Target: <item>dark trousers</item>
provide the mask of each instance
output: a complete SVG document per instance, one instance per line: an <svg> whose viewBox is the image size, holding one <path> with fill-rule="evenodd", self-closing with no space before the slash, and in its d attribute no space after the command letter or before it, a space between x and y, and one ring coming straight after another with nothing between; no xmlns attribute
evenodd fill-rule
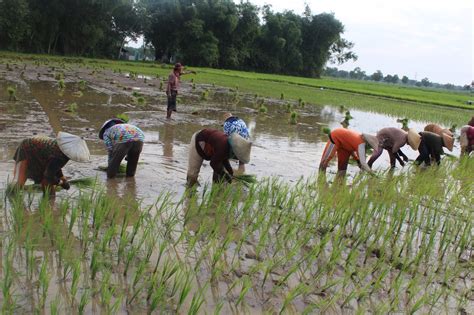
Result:
<svg viewBox="0 0 474 315"><path fill-rule="evenodd" d="M112 151L110 155L107 171L107 177L112 178L116 176L119 171L120 165L122 160L127 157L126 177L131 177L135 175L136 170L140 154L142 150L143 145L143 141L134 141L132 142L115 144Z"/></svg>
<svg viewBox="0 0 474 315"><path fill-rule="evenodd" d="M419 155L416 160L415 163L419 165L423 162L428 166L432 165L431 164L431 158L435 159L436 162L439 166L441 158L441 157L439 153L438 153L427 145L425 141L422 140L419 147L418 152L419 150Z"/></svg>

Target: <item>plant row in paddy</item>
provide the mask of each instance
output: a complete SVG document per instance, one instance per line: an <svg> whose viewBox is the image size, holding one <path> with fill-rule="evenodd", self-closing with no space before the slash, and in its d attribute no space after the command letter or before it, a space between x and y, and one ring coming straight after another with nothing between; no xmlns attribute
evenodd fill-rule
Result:
<svg viewBox="0 0 474 315"><path fill-rule="evenodd" d="M1 213L1 304L3 313L41 312L45 310L53 314L76 311L80 314L93 311L144 313L176 312L181 313L277 312L284 313L342 312L411 313L418 311L451 313L472 311L473 215L472 175L474 171L473 161L444 159L442 166L421 170L413 168L399 174L387 172L371 176L359 174L348 184L335 179L331 184L326 178L307 179L291 185L269 178L247 188L238 184L206 186L198 191L187 191L178 202L170 194L162 193L153 205L147 206L131 200L125 202L107 196L96 187L82 190L73 198L58 199L55 204L28 192L21 192L5 197Z"/></svg>

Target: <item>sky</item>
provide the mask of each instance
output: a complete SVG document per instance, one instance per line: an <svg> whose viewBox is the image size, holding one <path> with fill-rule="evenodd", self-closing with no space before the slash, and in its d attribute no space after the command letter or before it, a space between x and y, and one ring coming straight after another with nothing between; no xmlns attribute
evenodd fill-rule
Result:
<svg viewBox="0 0 474 315"><path fill-rule="evenodd" d="M302 15L307 2L313 15L321 13L334 13L335 17L346 27L342 37L356 44L353 49L359 59L355 62L348 62L342 65L327 65L348 71L358 67L369 75L379 70L385 75L397 75L401 78L405 75L420 82L424 77L435 83L462 85L470 84L474 79L474 23L473 16L474 0L397 0L393 1L381 0L250 0L248 1L259 6L270 4L275 12L291 10ZM137 48L143 41L130 45ZM241 0L234 0L237 4Z"/></svg>
<svg viewBox="0 0 474 315"><path fill-rule="evenodd" d="M380 69L384 75L388 74L401 76L405 75L411 79L421 80L427 77L431 82L461 85L470 84L474 77L474 23L473 19L474 1L470 0L399 0L393 1L369 0L248 0L257 5L271 4L274 12L281 12L285 10L291 10L301 15L307 2L313 15L321 13L334 13L335 17L346 27L343 37L355 44L353 50L358 56L358 60L340 65L328 65L351 71L358 66L369 75Z"/></svg>

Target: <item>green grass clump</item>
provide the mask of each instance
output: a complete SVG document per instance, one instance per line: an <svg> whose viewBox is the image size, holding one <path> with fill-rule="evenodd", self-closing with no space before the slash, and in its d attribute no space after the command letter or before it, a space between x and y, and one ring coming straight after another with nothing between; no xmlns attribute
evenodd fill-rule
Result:
<svg viewBox="0 0 474 315"><path fill-rule="evenodd" d="M297 124L297 119L298 115L296 111L292 111L290 115L290 121L289 119L290 124L294 125Z"/></svg>
<svg viewBox="0 0 474 315"><path fill-rule="evenodd" d="M66 86L64 80L65 79L62 79L58 80L58 86L60 90L64 90Z"/></svg>
<svg viewBox="0 0 474 315"><path fill-rule="evenodd" d="M16 88L12 86L8 86L7 88L7 92L9 96L9 100L12 101L17 101L16 92Z"/></svg>

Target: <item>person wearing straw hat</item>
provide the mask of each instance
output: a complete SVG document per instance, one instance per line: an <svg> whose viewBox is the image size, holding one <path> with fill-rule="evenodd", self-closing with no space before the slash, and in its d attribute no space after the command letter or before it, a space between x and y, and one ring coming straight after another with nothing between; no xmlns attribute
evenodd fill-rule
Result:
<svg viewBox="0 0 474 315"><path fill-rule="evenodd" d="M223 130L226 135L229 136L233 133L237 133L242 137L247 140L249 140L250 136L249 130L246 124L243 120L229 112L223 114L224 125L223 123ZM240 161L239 160L239 165L238 170L241 174L245 172L245 164Z"/></svg>
<svg viewBox="0 0 474 315"><path fill-rule="evenodd" d="M125 123L123 120L115 118L106 121L101 128L99 132L99 138L104 141L106 147L108 152L108 158L107 177L112 178L116 176L119 171L120 165L123 159L126 158L127 162L126 171L126 177L132 177L135 175L138 162L143 147L144 139L144 134L141 129L133 125Z"/></svg>
<svg viewBox="0 0 474 315"><path fill-rule="evenodd" d="M418 149L419 155L415 161L415 164L419 165L425 161L426 166L431 166L431 159L434 159L439 166L441 157L444 153L443 146L447 148L452 151L454 143L454 138L443 132L441 136L435 133L428 131L424 131L419 133L421 137L421 141Z"/></svg>
<svg viewBox="0 0 474 315"><path fill-rule="evenodd" d="M169 75L168 80L166 91L167 99L167 119L171 119L171 115L173 111L176 112L176 101L180 84L180 79L181 75L190 74L188 73L196 74L196 71L184 71L184 68L181 63L176 63L172 71Z"/></svg>
<svg viewBox="0 0 474 315"><path fill-rule="evenodd" d="M370 167L366 162L365 149L367 144L374 149L378 148L378 139L373 135L362 133L362 134L350 129L342 128L336 128L329 133L329 139L324 150L319 167L320 171L325 172L330 161L337 152L338 162L338 176L344 176L348 166L349 160L351 156L357 161L359 166L362 170L371 171Z"/></svg>
<svg viewBox="0 0 474 315"><path fill-rule="evenodd" d="M436 124L427 124L429 125L425 126L424 131L430 132L434 133L443 138L443 146L447 148L449 151L453 151L454 141L454 136L452 132L448 129L443 128L440 126Z"/></svg>
<svg viewBox="0 0 474 315"><path fill-rule="evenodd" d="M409 129L408 132L402 129L393 127L386 127L388 128L383 128L377 132L376 136L378 140L378 147L374 150L372 155L369 159L368 164L370 168L381 155L384 149L389 153L391 168L395 168L397 159L402 167L408 161L408 157L401 151L401 147L408 143L413 150L417 150L421 140L419 134L413 129Z"/></svg>
<svg viewBox="0 0 474 315"><path fill-rule="evenodd" d="M85 141L78 136L63 132L59 132L56 139L51 138L44 136L36 136L25 139L20 143L14 155L15 164L14 175L14 180L19 187L23 187L27 179L31 179L37 184L41 184L43 191L47 191L51 194L55 194L55 186L59 185L65 189L69 189L70 186L63 174L62 169L69 160L80 162L87 162L90 158L89 150Z"/></svg>
<svg viewBox="0 0 474 315"><path fill-rule="evenodd" d="M198 182L198 176L204 159L209 161L213 171L213 183L227 181L229 184L232 180L233 170L228 160L234 156L240 161L245 164L249 162L252 143L242 137L237 133L233 133L228 137L223 131L212 129L204 129L192 135L189 150L189 154L187 176L187 183L188 187L192 186Z"/></svg>
<svg viewBox="0 0 474 315"><path fill-rule="evenodd" d="M474 150L474 127L469 125L465 125L467 126L463 126L460 130L460 137L461 155L470 155Z"/></svg>

